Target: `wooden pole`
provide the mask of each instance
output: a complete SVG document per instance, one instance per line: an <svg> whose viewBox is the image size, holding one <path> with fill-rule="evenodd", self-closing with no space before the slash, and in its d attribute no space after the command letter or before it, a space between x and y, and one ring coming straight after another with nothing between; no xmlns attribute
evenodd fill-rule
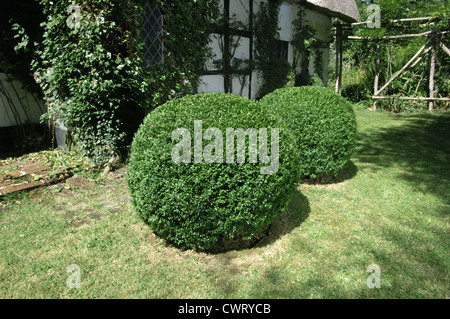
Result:
<svg viewBox="0 0 450 319"><path fill-rule="evenodd" d="M230 0L224 0L224 11L225 17L224 36L223 34L224 40L224 48L222 53L223 57L224 85L224 93L232 93L232 86L230 64L231 60L230 53L230 38L231 34L230 29Z"/></svg>
<svg viewBox="0 0 450 319"><path fill-rule="evenodd" d="M430 69L429 90L429 95L430 99L434 99L435 95L435 81L434 76L435 78L436 64L436 44L433 44L432 47L431 60ZM429 111L433 111L434 109L434 100L430 100L429 105Z"/></svg>
<svg viewBox="0 0 450 319"><path fill-rule="evenodd" d="M423 55L418 58L411 66L411 68L414 68L422 59L432 48L430 47L428 48L424 51Z"/></svg>
<svg viewBox="0 0 450 319"><path fill-rule="evenodd" d="M414 34L408 34L389 36L384 36L380 38L383 39L399 39L404 38L419 37L423 37L428 36L433 33L435 32L433 31L426 31L426 32ZM347 36L347 39L354 40L359 40L366 39L370 40L374 39L372 37L354 36ZM441 35L450 33L450 31L442 31L444 32L440 32Z"/></svg>
<svg viewBox="0 0 450 319"><path fill-rule="evenodd" d="M397 99L404 100L408 100L425 101L423 102L430 101L446 101L450 102L450 98L439 98L433 97L435 98L425 97L413 97L395 96L374 96L371 98L380 100L383 99L390 99L394 100Z"/></svg>
<svg viewBox="0 0 450 319"><path fill-rule="evenodd" d="M335 91L339 94L341 90L342 72L343 57L342 32L342 26L339 24L337 24L336 29L336 76L337 76L336 80L336 84Z"/></svg>
<svg viewBox="0 0 450 319"><path fill-rule="evenodd" d="M378 44L377 43L377 48L375 53L377 57L375 63L375 71L374 90L374 95L377 95L378 91L380 74L380 57L379 53L380 49L380 45ZM376 111L377 107L377 103L378 102L374 101L373 110Z"/></svg>
<svg viewBox="0 0 450 319"><path fill-rule="evenodd" d="M450 49L446 46L445 45L442 41L439 43L439 44L442 49L449 55L450 55Z"/></svg>
<svg viewBox="0 0 450 319"><path fill-rule="evenodd" d="M413 58L408 61L406 65L391 78L378 92L375 92L375 95L377 95L383 91L385 89L401 74L420 56L425 49L428 44L429 44L430 40L428 40L426 44L419 49L419 51L415 54Z"/></svg>
<svg viewBox="0 0 450 319"><path fill-rule="evenodd" d="M253 70L253 64L254 56L253 58L254 37L254 28L253 13L254 9L253 4L253 0L249 0L249 27L250 31L249 46L249 60L250 66L249 77L248 98L252 100L252 90Z"/></svg>
<svg viewBox="0 0 450 319"><path fill-rule="evenodd" d="M390 20L390 22L394 23L403 22L407 22L420 21L429 20L433 17L422 17L420 18L412 18L400 19ZM365 22L361 22L351 23L352 28L353 26L364 25L372 22L374 21L363 21Z"/></svg>
<svg viewBox="0 0 450 319"><path fill-rule="evenodd" d="M433 17L420 17L418 18L411 18L399 19L391 20L392 23L403 22L420 21L429 20Z"/></svg>

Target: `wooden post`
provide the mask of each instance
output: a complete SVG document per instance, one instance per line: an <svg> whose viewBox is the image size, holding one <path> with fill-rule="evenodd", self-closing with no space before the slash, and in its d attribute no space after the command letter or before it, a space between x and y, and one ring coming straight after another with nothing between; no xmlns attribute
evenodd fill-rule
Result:
<svg viewBox="0 0 450 319"><path fill-rule="evenodd" d="M433 47L428 47L423 53L423 55L418 58L411 66L411 68L414 68L422 59L432 48Z"/></svg>
<svg viewBox="0 0 450 319"><path fill-rule="evenodd" d="M380 57L379 53L380 49L380 45L378 44L377 43L377 48L375 53L377 57L376 56L375 67L375 72L374 91L374 96L376 96L378 92L379 83L380 73ZM377 104L376 100L374 102L373 109L375 112L377 108Z"/></svg>
<svg viewBox="0 0 450 319"><path fill-rule="evenodd" d="M435 98L435 80L434 80L436 68L436 45L434 42L432 45L431 61L430 68L429 90L429 95L431 99ZM434 101L435 100L430 100L429 105L429 111L433 111L434 109Z"/></svg>
<svg viewBox="0 0 450 319"><path fill-rule="evenodd" d="M342 32L342 26L338 23L336 26L336 84L335 91L339 94L341 90L342 72L343 57Z"/></svg>
<svg viewBox="0 0 450 319"><path fill-rule="evenodd" d="M336 53L335 70L336 79L335 86L335 91L338 92L338 86L339 68L339 47L338 26L337 24L335 32L336 38L336 48L335 46Z"/></svg>
<svg viewBox="0 0 450 319"><path fill-rule="evenodd" d="M249 77L248 98L252 100L252 90L253 70L253 62L254 56L253 58L254 37L254 26L253 15L254 13L253 0L249 0L249 27L250 31L249 46L249 62L251 67L250 68Z"/></svg>
<svg viewBox="0 0 450 319"><path fill-rule="evenodd" d="M399 71L376 93L376 95L380 94L383 91L400 75L419 57L426 48L427 44L428 45L430 41L429 39L426 44L420 48L420 50L415 54L413 58L408 61L406 65L402 67L400 71Z"/></svg>
<svg viewBox="0 0 450 319"><path fill-rule="evenodd" d="M225 17L224 36L224 48L222 54L223 58L224 86L224 93L232 93L231 90L232 85L231 76L230 63L231 59L230 54L230 35L230 0L224 0L224 11Z"/></svg>
<svg viewBox="0 0 450 319"><path fill-rule="evenodd" d="M441 41L439 44L442 49L449 55L450 55L450 49L446 47L444 43Z"/></svg>
<svg viewBox="0 0 450 319"><path fill-rule="evenodd" d="M390 99L394 100L398 99L402 100L406 100L425 101L443 101L450 102L450 98L439 98L433 97L435 98L425 97L413 97L395 96L374 96L373 99Z"/></svg>

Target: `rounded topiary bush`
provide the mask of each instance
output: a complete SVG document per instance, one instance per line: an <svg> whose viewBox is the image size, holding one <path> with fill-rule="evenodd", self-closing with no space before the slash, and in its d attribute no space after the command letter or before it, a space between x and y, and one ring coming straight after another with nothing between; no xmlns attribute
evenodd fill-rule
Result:
<svg viewBox="0 0 450 319"><path fill-rule="evenodd" d="M297 138L298 146L297 151L300 156L300 166L298 167L301 178L318 178L334 176L346 166L356 145L356 117L351 103L330 89L322 87L305 86L279 89L265 96L260 102L263 107L281 115L294 132Z"/></svg>
<svg viewBox="0 0 450 319"><path fill-rule="evenodd" d="M170 101L156 109L148 115L136 134L132 144L127 180L133 203L138 213L157 235L180 248L194 248L203 250L214 249L221 243L231 240L251 238L270 225L274 218L284 212L298 181L297 167L299 158L296 153L295 137L278 116L267 112L257 103L242 97L229 94L209 93L188 96ZM279 137L279 164L273 171L266 171L271 163L262 163L259 148L256 152L248 136L245 140L245 162L239 164L235 155L233 164L229 160L227 150L237 151L238 142L232 147L227 145L227 129L240 129L246 130L253 128L258 132L258 147L264 144L261 138L264 134L258 129L267 129L267 146L268 154L273 157L272 163L276 163L276 148L271 152L271 141L275 140L277 128ZM258 160L250 162L249 154L251 149L253 155L258 155Z"/></svg>

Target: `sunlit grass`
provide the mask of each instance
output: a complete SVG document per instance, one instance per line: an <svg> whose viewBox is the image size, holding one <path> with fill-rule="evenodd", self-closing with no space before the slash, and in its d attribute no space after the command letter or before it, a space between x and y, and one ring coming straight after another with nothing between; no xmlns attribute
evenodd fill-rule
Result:
<svg viewBox="0 0 450 319"><path fill-rule="evenodd" d="M182 251L166 245L137 217L130 202L122 201L118 197L127 194L125 179L107 179L103 185L93 184L91 190L63 191L55 194L50 191L11 196L1 199L8 207L0 213L0 298L445 298L449 297L449 274L450 152L450 116L446 114L393 115L379 112L358 111L359 138L358 147L347 170L328 184L301 183L286 213L274 223L270 235L252 249L213 255L191 251ZM66 272L67 266L75 263L81 267L81 289L69 289L65 282L71 274ZM369 289L366 284L369 274L365 271L370 264L379 264L381 271L381 289Z"/></svg>

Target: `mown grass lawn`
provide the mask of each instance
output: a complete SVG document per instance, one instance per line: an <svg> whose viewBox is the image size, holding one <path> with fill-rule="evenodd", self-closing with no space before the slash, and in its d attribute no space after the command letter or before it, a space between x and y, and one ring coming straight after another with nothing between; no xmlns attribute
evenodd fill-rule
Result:
<svg viewBox="0 0 450 319"><path fill-rule="evenodd" d="M131 204L126 199L127 192L125 178L105 179L104 183L93 184L91 190L34 192L0 199L6 207L0 214L0 298L449 298L449 257L450 169L450 114L410 114L398 115L358 110L359 139L357 149L347 170L335 180L327 184L300 183L288 210L272 227L271 234L252 249L213 255L191 251L180 251L161 242L135 214ZM381 270L381 289L369 289L366 284L369 274L366 270L370 264L377 264ZM69 289L66 284L68 276L67 267L73 264L79 265L81 272L81 289Z"/></svg>

